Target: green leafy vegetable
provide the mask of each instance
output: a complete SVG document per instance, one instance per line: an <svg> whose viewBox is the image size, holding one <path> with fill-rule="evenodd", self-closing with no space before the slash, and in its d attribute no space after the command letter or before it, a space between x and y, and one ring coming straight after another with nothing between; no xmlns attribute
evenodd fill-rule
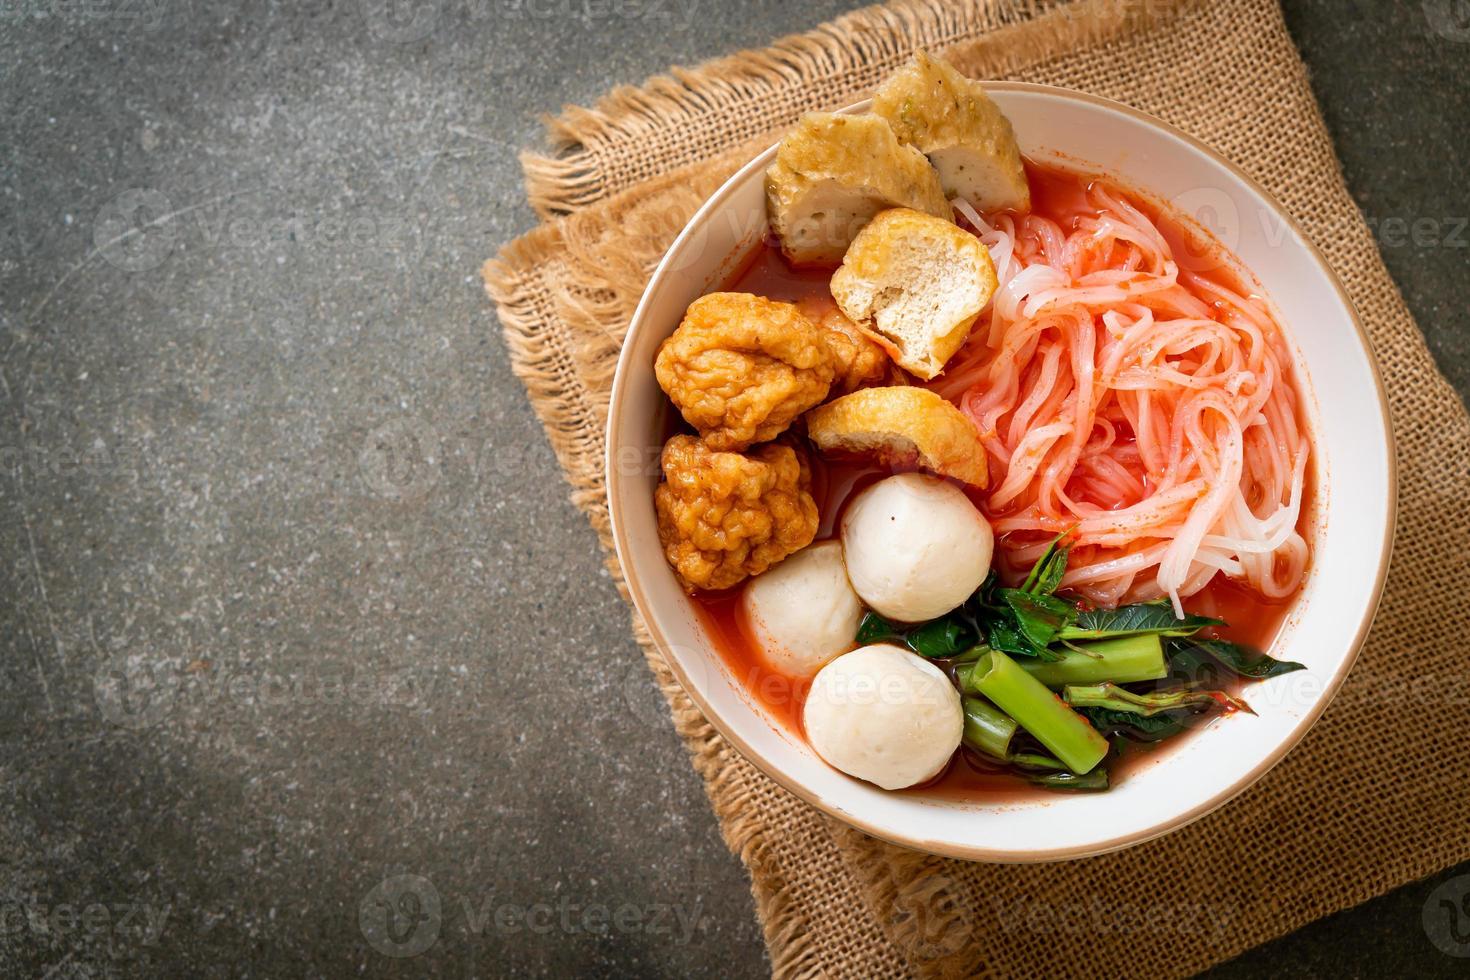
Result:
<svg viewBox="0 0 1470 980"><path fill-rule="evenodd" d="M1012 655L1031 657L1035 655L1032 647L1013 623L1007 620L997 619L989 624L987 638L990 647Z"/></svg>
<svg viewBox="0 0 1470 980"><path fill-rule="evenodd" d="M864 645L889 640L896 640L922 656L929 658L946 658L955 656L973 647L980 638L977 628L964 618L953 614L912 627L900 626L869 610L860 623L855 642Z"/></svg>
<svg viewBox="0 0 1470 980"><path fill-rule="evenodd" d="M1110 783L1107 767L1100 766L1081 776L1070 772L1059 772L1027 776L1033 784L1057 790L1098 792L1108 790Z"/></svg>
<svg viewBox="0 0 1470 980"><path fill-rule="evenodd" d="M865 645L900 636L901 632L899 628L875 612L868 611L861 620L856 637L856 642Z"/></svg>
<svg viewBox="0 0 1470 980"><path fill-rule="evenodd" d="M1163 600L1154 602L1126 605L1111 610L1099 609L1081 612L1073 623L1060 631L1060 638L1066 640L1100 639L1118 636L1149 633L1173 637L1190 636L1207 627L1223 625L1223 621L1203 616L1188 615L1183 619L1176 618L1170 602Z"/></svg>
<svg viewBox="0 0 1470 980"><path fill-rule="evenodd" d="M931 658L944 658L954 656L973 647L979 638L974 628L957 618L947 617L931 621L907 632L905 639L911 649L923 656Z"/></svg>
<svg viewBox="0 0 1470 980"><path fill-rule="evenodd" d="M986 597L992 596L999 585L999 573L992 567L987 573L986 577L976 595L973 599L982 599Z"/></svg>
<svg viewBox="0 0 1470 980"><path fill-rule="evenodd" d="M1158 742L1187 730L1187 721L1191 713L1187 711L1177 711L1151 716L1116 711L1104 708L1077 708L1078 713L1088 719L1097 730L1106 734L1122 734L1139 741Z"/></svg>
<svg viewBox="0 0 1470 980"><path fill-rule="evenodd" d="M1255 714L1248 704L1221 691L1212 691L1181 689L1140 694L1129 691L1111 682L1089 685L1069 685L1064 688L1064 700L1075 707L1101 708L1152 717L1174 709L1198 707L1218 707L1233 711L1239 710Z"/></svg>
<svg viewBox="0 0 1470 980"><path fill-rule="evenodd" d="M1052 540L1031 570L1021 587L1021 591L1038 595L1051 595L1056 591L1065 573L1068 562L1070 547L1065 547L1060 544L1073 531L1069 529Z"/></svg>
<svg viewBox="0 0 1470 980"><path fill-rule="evenodd" d="M1075 605L1049 595L1040 595L1017 589L1001 589L998 595L1012 613L1019 633L1031 648L1030 654L1047 660L1060 659L1060 653L1047 649L1062 630L1076 619L1079 611Z"/></svg>
<svg viewBox="0 0 1470 980"><path fill-rule="evenodd" d="M1262 680L1305 669L1305 665L1295 662L1279 661L1254 648L1222 640L1190 638L1170 640L1165 651L1173 675L1197 681L1211 675L1213 665L1218 665L1236 676L1257 680Z"/></svg>

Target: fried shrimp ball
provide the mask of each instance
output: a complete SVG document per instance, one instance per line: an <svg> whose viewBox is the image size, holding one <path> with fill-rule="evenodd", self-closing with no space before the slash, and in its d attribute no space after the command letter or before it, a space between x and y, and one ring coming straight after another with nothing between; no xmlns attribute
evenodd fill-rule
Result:
<svg viewBox="0 0 1470 980"><path fill-rule="evenodd" d="M833 359L835 371L833 390L848 394L863 384L883 378L891 361L886 352L841 311L831 298L810 298L800 302L797 307L824 331L824 337Z"/></svg>
<svg viewBox="0 0 1470 980"><path fill-rule="evenodd" d="M679 435L670 439L662 452L663 481L656 490L655 499L659 533L666 557L687 590L729 588L752 574L757 575L813 541L818 524L817 506L810 492L811 475L806 452L784 444L765 444L745 454L715 451L693 436Z"/></svg>
<svg viewBox="0 0 1470 980"><path fill-rule="evenodd" d="M713 450L733 451L776 438L802 413L825 399L837 371L823 331L793 305L743 293L711 293L691 303L679 327L661 346L655 364L656 379L674 404Z"/></svg>

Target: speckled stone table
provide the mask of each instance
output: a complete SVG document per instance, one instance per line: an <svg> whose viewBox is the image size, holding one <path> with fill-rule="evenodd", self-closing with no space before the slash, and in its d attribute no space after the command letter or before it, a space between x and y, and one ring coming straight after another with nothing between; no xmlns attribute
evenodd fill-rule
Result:
<svg viewBox="0 0 1470 980"><path fill-rule="evenodd" d="M591 100L610 86L812 25L853 5L837 0L716 4L708 0L435 0L297 5L170 0L0 0L0 731L0 973L59 977L123 975L760 975L767 969L742 869L727 852L630 636L627 618L508 364L475 272L500 243L531 227L514 153L538 135L537 113ZM1469 391L1470 25L1450 1L1391 5L1291 1L1286 5L1357 197L1443 368L1463 394ZM1437 885L1470 875L1467 865L1317 924L1216 970L1219 975L1452 974L1465 965L1431 943L1422 924Z"/></svg>

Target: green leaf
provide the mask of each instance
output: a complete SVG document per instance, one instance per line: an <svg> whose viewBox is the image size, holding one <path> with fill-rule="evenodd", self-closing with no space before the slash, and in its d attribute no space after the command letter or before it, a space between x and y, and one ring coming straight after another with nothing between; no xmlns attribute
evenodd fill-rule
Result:
<svg viewBox="0 0 1470 980"><path fill-rule="evenodd" d="M1102 708L1077 708L1078 712L1087 718L1096 729L1106 735L1121 733L1133 739L1148 742L1157 742L1176 735L1186 730L1190 711L1177 711L1148 716Z"/></svg>
<svg viewBox="0 0 1470 980"><path fill-rule="evenodd" d="M958 610L951 614L914 627L900 626L871 611L866 613L860 623L855 640L862 645L891 640L902 643L914 652L929 658L944 658L951 657L970 649L980 638L976 629Z"/></svg>
<svg viewBox="0 0 1470 980"><path fill-rule="evenodd" d="M1071 528L1052 540L1032 568L1021 587L1021 591L1038 595L1051 595L1058 588L1067 568L1070 547L1062 547L1061 542L1073 532Z"/></svg>
<svg viewBox="0 0 1470 980"><path fill-rule="evenodd" d="M1173 675L1192 680L1205 679L1213 673L1212 668L1216 664L1237 676L1255 680L1262 680L1305 669L1305 665L1295 662L1279 661L1254 648L1222 640L1190 638L1171 640L1166 646L1166 654Z"/></svg>
<svg viewBox="0 0 1470 980"><path fill-rule="evenodd" d="M1188 614L1184 619L1177 619L1168 600L1122 606L1112 610L1100 609L1085 611L1078 616L1075 623L1062 631L1061 638L1069 640L1094 639L1148 633L1176 637L1193 635L1206 627L1224 625L1222 620Z"/></svg>
<svg viewBox="0 0 1470 980"><path fill-rule="evenodd" d="M855 639L861 646L900 636L901 632L896 626L875 612L867 611L861 621Z"/></svg>
<svg viewBox="0 0 1470 980"><path fill-rule="evenodd" d="M945 658L954 656L973 647L979 638L973 628L959 619L951 617L942 617L907 631L905 642L914 652L929 658Z"/></svg>
<svg viewBox="0 0 1470 980"><path fill-rule="evenodd" d="M1150 717L1175 709L1187 708L1239 710L1255 714L1248 704L1221 691L1209 690L1178 689L1145 693L1135 693L1111 682L1097 684L1064 686L1063 697L1066 703L1075 707L1092 707Z"/></svg>
<svg viewBox="0 0 1470 980"><path fill-rule="evenodd" d="M1049 595L1039 595L1016 589L1002 589L999 594L1012 613L1021 636L1033 647L1034 655L1049 659L1058 659L1061 655L1047 649L1062 630L1076 620L1079 612L1075 605Z"/></svg>
<svg viewBox="0 0 1470 980"><path fill-rule="evenodd" d="M1009 654L1027 657L1039 656L1034 646L1027 641L1012 620L995 619L990 623L987 632L989 647Z"/></svg>
<svg viewBox="0 0 1470 980"><path fill-rule="evenodd" d="M968 607L994 607L996 603L994 594L999 585L999 576L997 571L992 567L988 572L986 577L980 588L976 592L967 602Z"/></svg>

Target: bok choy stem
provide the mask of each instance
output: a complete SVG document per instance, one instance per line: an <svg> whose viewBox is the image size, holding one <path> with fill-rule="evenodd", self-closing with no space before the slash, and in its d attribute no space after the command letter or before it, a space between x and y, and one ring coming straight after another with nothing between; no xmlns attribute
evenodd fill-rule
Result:
<svg viewBox="0 0 1470 980"><path fill-rule="evenodd" d="M1183 690L1136 694L1111 683L1092 685L1067 685L1064 690L1064 700L1074 707L1092 707L1137 714L1146 717L1177 709L1201 706L1210 706L1255 713L1246 703L1220 691L1203 691Z"/></svg>
<svg viewBox="0 0 1470 980"><path fill-rule="evenodd" d="M1150 634L1079 644L1080 649L1068 649L1055 661L1029 660L1020 665L1028 674L1048 687L1061 687L1071 684L1088 684L1110 681L1121 684L1164 678L1169 674L1159 636Z"/></svg>
<svg viewBox="0 0 1470 980"><path fill-rule="evenodd" d="M963 738L971 747L988 756L1001 760L1008 759L1011 742L1018 727L1016 721L980 698L964 697L962 703L964 718Z"/></svg>
<svg viewBox="0 0 1470 980"><path fill-rule="evenodd" d="M1032 783L1052 789L1078 791L1106 791L1110 783L1107 768L1100 767L1081 776L1066 772L1047 773L1028 777Z"/></svg>
<svg viewBox="0 0 1470 980"><path fill-rule="evenodd" d="M967 683L1012 718L1075 773L1084 774L1095 768L1108 751L1109 744L1090 724L1009 657L998 651L989 651L978 659L968 673Z"/></svg>

